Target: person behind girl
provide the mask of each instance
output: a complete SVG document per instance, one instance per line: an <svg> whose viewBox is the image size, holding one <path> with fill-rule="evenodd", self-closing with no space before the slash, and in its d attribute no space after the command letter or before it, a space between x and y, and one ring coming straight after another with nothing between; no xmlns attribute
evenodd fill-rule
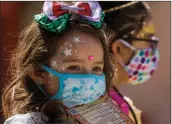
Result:
<svg viewBox="0 0 172 124"><path fill-rule="evenodd" d="M113 89L110 90L110 94L112 98L127 115L134 120L136 124L142 124L141 115L141 111L134 106L132 100L122 95L119 90L122 84L130 84L134 85L143 83L150 79L152 75L156 70L159 59L159 52L157 48L158 40L155 36L155 31L150 9L148 5L144 2L116 2L108 1L110 2L100 1L100 4L106 15L105 17L105 21L108 27L111 31L108 32L109 36L110 43L109 44L109 48L112 54L112 60L114 64L117 71L116 72L118 76L115 80Z"/></svg>
<svg viewBox="0 0 172 124"><path fill-rule="evenodd" d="M2 103L4 115L6 119L5 124L40 124L51 123L55 124L64 123L73 123L78 122L74 119L68 119L72 117L67 113L66 108L70 108L76 106L91 103L97 100L107 92L110 86L110 83L113 76L113 69L110 62L109 53L103 36L101 32L103 32L102 26L104 14L101 12L101 8L97 2L76 2L74 5L73 2L45 2L43 8L44 12L35 16L35 21L22 32L20 37L18 46L15 50L12 57L12 77L10 83L5 88L2 97Z"/></svg>

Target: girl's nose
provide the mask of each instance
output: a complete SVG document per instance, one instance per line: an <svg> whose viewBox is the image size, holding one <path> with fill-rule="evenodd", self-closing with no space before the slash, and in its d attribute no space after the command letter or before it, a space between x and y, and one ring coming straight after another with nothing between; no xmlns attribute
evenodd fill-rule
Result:
<svg viewBox="0 0 172 124"><path fill-rule="evenodd" d="M92 72L91 69L92 68L84 68L83 71L84 74L90 74Z"/></svg>

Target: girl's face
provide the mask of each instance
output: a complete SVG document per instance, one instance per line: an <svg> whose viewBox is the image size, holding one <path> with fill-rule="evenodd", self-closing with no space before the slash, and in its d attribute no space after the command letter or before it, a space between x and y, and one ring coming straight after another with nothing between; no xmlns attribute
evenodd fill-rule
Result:
<svg viewBox="0 0 172 124"><path fill-rule="evenodd" d="M104 61L104 53L103 48L100 42L97 38L90 34L77 31L74 30L64 34L60 38L57 42L55 55L50 59L48 63L49 67L57 71L57 72L68 73L80 73L85 74L90 73L100 75L103 73ZM43 72L43 87L47 93L51 96L58 92L58 78L51 75L46 72Z"/></svg>

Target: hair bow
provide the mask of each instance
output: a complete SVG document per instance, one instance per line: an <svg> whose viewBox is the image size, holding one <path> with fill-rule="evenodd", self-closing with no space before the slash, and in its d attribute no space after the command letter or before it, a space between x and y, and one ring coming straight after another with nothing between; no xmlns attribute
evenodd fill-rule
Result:
<svg viewBox="0 0 172 124"><path fill-rule="evenodd" d="M75 2L75 4L71 6L61 2L57 2L51 1L49 2L44 2L43 9L43 13L36 15L35 16L35 21L41 25L44 28L50 31L59 33L63 31L66 28L67 24L70 20L70 16L73 14L75 14L79 15L80 19L79 21L89 23L87 24L91 25L96 28L101 28L103 19L104 19L104 14L98 2Z"/></svg>

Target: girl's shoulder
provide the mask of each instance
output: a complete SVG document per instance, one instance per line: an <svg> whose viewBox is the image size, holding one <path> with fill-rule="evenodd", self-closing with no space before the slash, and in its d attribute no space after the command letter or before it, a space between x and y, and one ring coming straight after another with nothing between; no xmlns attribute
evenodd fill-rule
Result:
<svg viewBox="0 0 172 124"><path fill-rule="evenodd" d="M4 123L5 124L37 124L35 123L40 124L45 124L45 123L42 119L42 113L40 112L31 112L33 113L22 114L18 114L11 117L7 119Z"/></svg>

